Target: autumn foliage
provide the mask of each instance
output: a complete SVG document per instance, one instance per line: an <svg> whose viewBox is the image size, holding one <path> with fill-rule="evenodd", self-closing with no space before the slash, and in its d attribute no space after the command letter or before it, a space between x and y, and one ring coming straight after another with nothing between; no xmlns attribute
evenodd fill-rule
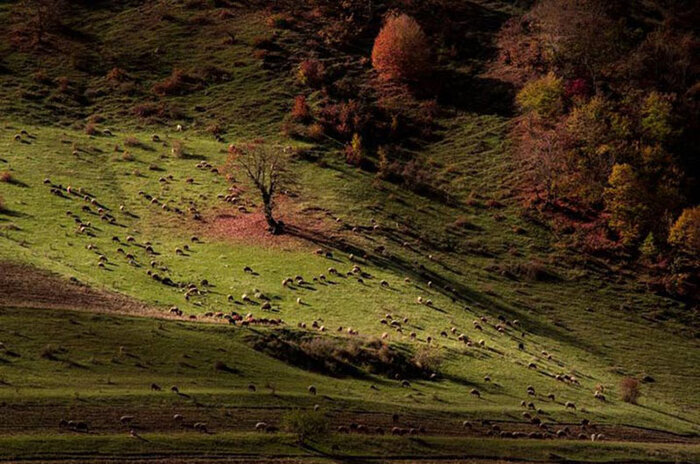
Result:
<svg viewBox="0 0 700 464"><path fill-rule="evenodd" d="M549 216L555 228L563 232L570 245L589 251L617 255L620 259L638 258L658 269L664 266L672 288L689 287L687 276L697 275L697 260L687 258L698 253L700 215L697 183L700 176L695 160L700 132L696 99L698 76L691 44L697 42L697 35L681 9L658 10L664 21L635 23L625 6L599 0L579 0L568 2L541 0L528 13L507 22L498 37L499 59L493 73L515 85L518 90L516 102L522 114L513 132L516 150L524 162L529 202Z"/></svg>
<svg viewBox="0 0 700 464"><path fill-rule="evenodd" d="M383 27L376 38L372 52L372 63L382 79L389 80L405 80L410 81L420 79L430 70L430 52L428 40L420 25L412 18L405 14L393 14L388 16Z"/></svg>

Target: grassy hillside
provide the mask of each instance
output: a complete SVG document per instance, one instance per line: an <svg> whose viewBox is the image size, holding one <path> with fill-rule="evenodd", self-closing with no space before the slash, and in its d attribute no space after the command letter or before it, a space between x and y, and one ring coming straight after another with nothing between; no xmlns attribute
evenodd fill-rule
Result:
<svg viewBox="0 0 700 464"><path fill-rule="evenodd" d="M131 1L117 7L108 2L76 12L84 39L69 39L76 57L98 65L84 67L34 52L19 52L4 42L0 94L0 159L2 208L0 216L0 398L0 459L113 455L249 455L307 457L325 455L470 457L555 460L696 460L700 417L697 372L700 356L697 339L680 303L646 292L623 269L555 247L552 232L522 212L517 197L518 175L506 139L510 119L492 112L452 108L437 121L438 135L416 152L450 194L447 200L418 194L345 164L335 141L312 144L284 138L279 129L295 92L291 67L267 55L262 60L253 56L257 36L275 34L280 56L301 49L303 30L270 30L263 10L236 7L227 15L174 2L165 20L159 6ZM239 178L230 183L223 174L227 145L263 137L298 148L290 169L293 181L276 206L290 233L272 237L265 232L258 199ZM315 443L316 451L298 446L289 434L253 435L255 424L262 420L279 427L287 410L317 406L333 427L364 423L374 435L371 445L335 432ZM200 84L183 95L154 96L151 88L177 68L202 70L206 63L225 70L228 78ZM522 414L526 412L543 420L551 437L567 426L571 431L553 442L534 438L502 442L492 424L507 432L545 433ZM646 378L638 405L623 402L618 387L624 376ZM232 313L282 321L278 326L229 324L216 313ZM395 426L424 430L416 437L377 437L376 426L388 433ZM61 419L89 422L90 436L57 427ZM149 102L165 110L158 116L139 118L134 109ZM116 85L104 77L117 63L131 78ZM224 137L217 141L205 128L219 123ZM209 436L191 429L197 421L208 423ZM306 283L282 286L283 279L299 275ZM118 423L123 414L136 417L130 427ZM590 432L605 434L605 441L590 443ZM69 78L67 90L58 89L55 78ZM51 75L46 81L33 75L43 68ZM576 377L578 383L555 380L564 374ZM595 429L580 427L582 418L597 424ZM181 318L168 312L173 305L185 312ZM172 420L174 413L185 416L185 426ZM9 4L3 5L0 20L9 17ZM239 198L235 204L222 198L232 192ZM482 4L499 12L508 6ZM200 290L185 296L191 283ZM129 437L130 428L146 441ZM600 388L607 400L593 397ZM535 410L520 406L533 401Z"/></svg>

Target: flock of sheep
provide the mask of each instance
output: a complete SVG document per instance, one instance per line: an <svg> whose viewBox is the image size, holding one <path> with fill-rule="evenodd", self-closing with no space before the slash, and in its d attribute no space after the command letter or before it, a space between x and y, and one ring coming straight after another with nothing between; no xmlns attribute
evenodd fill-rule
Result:
<svg viewBox="0 0 700 464"><path fill-rule="evenodd" d="M127 252L124 247L140 247L150 259L146 274L154 280L164 285L181 289L186 301L205 295L210 284L206 279L198 283L186 282L175 282L165 275L170 270L157 259L158 253L150 242L137 243L135 236L127 235L123 239L117 236L111 237L116 246L116 253L123 256L128 264L135 267L144 267L134 253ZM99 217L100 221L113 226L119 225L117 218L110 208L102 204L91 194L82 188L55 184L48 178L43 182L49 186L52 194L66 198L82 200L81 212L86 215ZM354 278L360 285L372 280L373 276L364 270L355 262L350 270L343 272L334 267L329 267L326 272L312 277L310 282L300 275L284 278L281 283L283 288L303 288L319 283L325 283L336 277ZM488 434L495 434L501 437L519 438L572 437L571 432L567 427L551 432L548 425L529 412L523 412L523 418L542 430L534 432L503 431L495 424L488 430ZM231 324L245 326L252 324L275 326L285 323L278 317L256 317L252 313L240 314L236 311L210 311L203 314L205 319L221 319ZM473 330L482 333L488 326L503 336L520 329L520 321L499 316L498 321L490 325L487 316L481 316L473 320ZM137 193L151 205L158 206L163 210L181 215L189 213L194 220L201 220L202 214L193 203L186 212L142 190ZM227 301L246 305L257 305L262 311L273 311L273 302L262 291L255 289L251 294L243 293L238 301L230 294ZM445 338L452 336L468 347L486 347L485 339L473 340L467 333L453 326L440 332L440 337ZM378 323L402 335L409 324L409 318L387 313ZM83 220L79 214L67 210L67 215L74 220L77 234L94 238L97 234L97 230L90 220ZM384 433L381 428L370 429L362 424L340 425L337 432ZM69 430L87 432L89 427L85 422L61 420L60 426ZM86 246L98 255L96 265L101 268L107 268L111 262L92 242ZM425 429L421 426L405 428L394 426L389 432L394 435L424 433ZM201 243L198 237L192 236L189 243L174 249L176 256L184 256L191 251L191 247ZM312 329L323 332L328 329L319 319L315 319L309 324L300 321L297 326L302 329ZM176 305L169 310L170 316L197 320L196 314L186 315ZM238 205L245 213L245 206L239 204L241 198L233 194L219 196L222 200ZM578 380L570 374L556 374L556 380L578 385ZM434 308L434 302L429 297L417 296L415 302L428 308ZM257 431L276 432L276 427L260 421L255 427ZM340 326L336 330L352 336L359 335L358 329ZM195 167L219 174L217 169L202 161ZM314 253L333 260L333 252L318 248ZM195 423L193 429L208 433L206 423ZM126 426L134 420L133 416L123 416L119 421ZM173 176L164 176L159 179L160 184L167 184L173 181ZM132 216L124 205L119 205L119 212L125 216ZM474 387L469 394L480 399L483 394ZM522 405L539 413L532 402L523 401ZM576 409L576 404L567 400L564 404L566 409ZM589 438L599 441L605 437L601 434L592 433ZM386 280L379 280L379 287L390 288L391 284ZM414 329L407 334L412 341L419 337ZM595 391L595 398L605 401L605 396L599 391ZM382 341L390 338L389 331L384 331L381 335ZM254 270L249 266L245 266L242 272L254 274ZM316 387L310 385L307 390L314 396L317 392ZM535 396L534 388L528 386L527 395ZM534 361L527 364L530 369L539 369ZM431 344L434 338L428 334L425 338L426 343ZM544 359L552 360L552 355L542 351ZM472 429L474 424L465 420L464 427ZM296 303L302 306L306 303L298 296ZM348 256L351 262L359 260L352 254ZM161 391L160 387L153 383L152 390ZM182 416L176 414L173 420L182 421ZM518 342L518 347L524 351L524 342ZM402 385L410 388L410 383L404 379ZM427 282L428 289L434 287L433 282ZM549 394L547 399L554 401L554 394ZM491 382L490 376L485 376L484 382ZM179 393L178 387L171 387L173 392ZM588 421L584 419L583 428L589 425ZM160 141L159 137L153 135L153 141ZM577 438L585 438L583 430ZM410 279L406 276L405 283L411 283ZM186 183L192 183L192 179L188 178ZM373 224L374 231L379 225Z"/></svg>

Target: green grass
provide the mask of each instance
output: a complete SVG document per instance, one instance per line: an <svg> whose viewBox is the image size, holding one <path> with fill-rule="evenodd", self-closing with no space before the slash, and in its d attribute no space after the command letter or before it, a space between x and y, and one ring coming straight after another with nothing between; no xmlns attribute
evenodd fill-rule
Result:
<svg viewBox="0 0 700 464"><path fill-rule="evenodd" d="M435 459L502 459L546 462L550 461L571 460L590 462L607 462L619 460L639 462L692 462L697 459L699 451L697 445L673 446L662 444L634 444L612 443L590 445L584 442L556 442L537 440L509 443L508 450L504 449L502 441L492 439L482 440L428 437L417 439L385 437L368 441L355 437L332 437L319 442L311 441L301 448L290 435L224 434L209 436L189 433L171 435L143 434L141 440L122 435L110 435L94 437L19 436L8 439L0 438L2 449L0 456L29 458L54 457L77 457L88 454L105 459L114 456L144 457L191 456L207 456L212 459L219 457L248 457L289 458L322 460L329 459L380 457L384 459L402 459L429 456Z"/></svg>
<svg viewBox="0 0 700 464"><path fill-rule="evenodd" d="M422 405L493 411L506 410L515 415L530 383L542 394L556 393L558 404L541 406L556 417L573 417L564 411L563 402L571 399L601 420L661 427L685 432L697 430L696 392L690 379L697 359L694 339L669 335L673 322L651 328L647 321L608 305L609 290L593 294L587 291L595 282L564 277L557 283L513 281L492 275L481 267L494 259L437 251L438 262L427 259L428 245L420 253L400 247L389 235L403 235L389 217L407 217L408 204L423 204L426 211L416 210L409 220L428 223L432 210L455 212L449 208L406 193L387 183L382 187L401 196L407 204L391 203L370 213L386 231L347 239L369 252L380 242L396 260L371 259L361 265L372 277L361 284L350 278L335 278L336 285L315 284L312 290L282 288L281 279L301 273L307 280L333 266L347 271L353 264L339 251L333 261L314 255L312 245L268 247L261 243L207 237L207 226L182 215L163 211L137 195L144 190L183 210L194 200L207 221L230 208L215 197L226 189L224 178L196 168L197 160L172 158L167 148L154 143L132 150L137 161L121 161L109 148L128 135L147 142L147 133L129 131L112 137L92 137L65 130L25 126L36 138L28 145L11 140L19 126L15 124L0 131L1 148L16 179L26 185L0 184L9 213L4 214L0 258L30 263L102 288L114 289L165 309L176 304L188 314L225 310L268 316L256 306L241 304L239 295L259 289L274 299L274 317L280 317L290 326L319 319L328 327L355 327L363 337L377 337L388 329L378 321L388 312L410 321L403 334L391 332L389 341L413 348L407 332L417 331L419 345L432 335L445 357L442 382L417 382L419 393L412 401ZM352 224L364 224L361 203L343 193L366 182L365 176L330 160L335 170L300 161L294 163L294 172L317 179L313 186L300 181L300 205L322 204ZM206 279L215 286L205 295L186 302L182 290L157 283L146 274L150 257L135 244L113 244L111 236L134 236L138 245L149 241L160 255L155 257L175 282L195 282ZM94 357L114 356L119 346L145 335L124 336L123 327L111 346L100 344L101 353L72 345L84 328L64 324L59 335L46 328L31 353L50 343L63 345L83 363ZM65 393L67 379L55 375L36 380L38 369L28 357L2 375L21 392L35 384L44 392L56 388ZM98 216L80 211L85 202L74 194L68 199L52 195L42 181L48 175L54 184L85 188L118 218L117 225L101 224ZM645 385L641 406L626 405L614 393L622 374L652 374L658 382ZM526 350L518 350L519 330L502 336L490 326L482 333L473 330L472 320L484 314L493 319L500 313L521 321ZM219 145L187 133L183 138L189 151L218 166L224 160ZM417 259L437 277L460 288L461 299L455 302L419 277L409 263ZM95 366L95 382L108 376L125 387L141 376L132 365L120 366ZM193 336L192 345L220 347L221 343L200 339L210 331L225 337L240 330L180 323ZM474 340L485 339L486 348L467 348L452 336L443 340L438 334L454 326ZM370 396L369 384L354 388L351 381L329 380L333 392L340 397L359 389L359 398ZM261 356L252 366L266 366L262 373L251 367L238 382L271 378L267 364L280 365ZM67 209L94 223L94 237L78 233ZM376 398L388 402L400 402L407 394L394 382ZM556 373L574 372L581 380L581 387L569 387L550 378ZM213 377L196 387L204 391L230 387L225 378ZM303 391L307 383L290 374L279 390ZM602 404L591 396L596 384L606 385L611 402ZM215 360L210 352L196 363L200 371L210 374ZM115 250L120 247L134 254L141 267L130 266ZM494 233L509 238L511 229L496 222L488 226ZM142 170L142 177L133 176L134 167L157 163L163 171ZM166 371L160 377L175 383L184 370ZM473 385L485 393L482 401L469 397L468 392ZM434 309L415 302L418 295L434 300ZM23 346L22 337L5 336L5 344ZM189 256L177 256L174 248L191 245ZM172 349L154 344L151 358ZM97 267L99 253L108 257L106 269ZM368 190L355 195L364 195L367 212L373 197ZM163 185L157 179L172 173L174 180ZM338 227L332 219L323 220L328 231ZM15 324L19 332L27 317L19 315ZM242 272L245 265L253 267L260 275ZM201 244L188 243L194 233L202 239ZM72 143L86 151L74 157ZM537 372L526 368L533 359L539 366ZM551 362L542 357L542 349L554 355ZM137 219L118 211L120 203ZM490 212L473 211L485 221ZM391 284L387 290L378 284L383 278ZM340 209L343 198L353 207ZM494 383L484 383L484 375L490 375ZM405 275L412 276L412 283L402 282ZM227 302L230 293L239 304ZM343 176L344 182L333 181L334 176ZM297 296L308 304L296 305ZM673 356L682 349L688 356ZM183 182L192 175L195 184ZM95 340L106 340L98 331ZM648 294L641 301L655 301ZM189 352L186 344L177 351Z"/></svg>

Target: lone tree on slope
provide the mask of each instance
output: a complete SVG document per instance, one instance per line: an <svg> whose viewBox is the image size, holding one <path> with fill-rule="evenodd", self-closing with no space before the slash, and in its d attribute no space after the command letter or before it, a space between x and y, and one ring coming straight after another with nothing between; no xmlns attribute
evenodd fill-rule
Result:
<svg viewBox="0 0 700 464"><path fill-rule="evenodd" d="M239 146L229 145L228 168L235 167L243 171L250 182L259 192L261 197L263 214L268 225L268 230L273 234L280 234L284 232L284 223L274 218L273 211L275 204L274 199L285 182L287 168L289 161L289 150L278 146L268 145L261 142L257 142Z"/></svg>

